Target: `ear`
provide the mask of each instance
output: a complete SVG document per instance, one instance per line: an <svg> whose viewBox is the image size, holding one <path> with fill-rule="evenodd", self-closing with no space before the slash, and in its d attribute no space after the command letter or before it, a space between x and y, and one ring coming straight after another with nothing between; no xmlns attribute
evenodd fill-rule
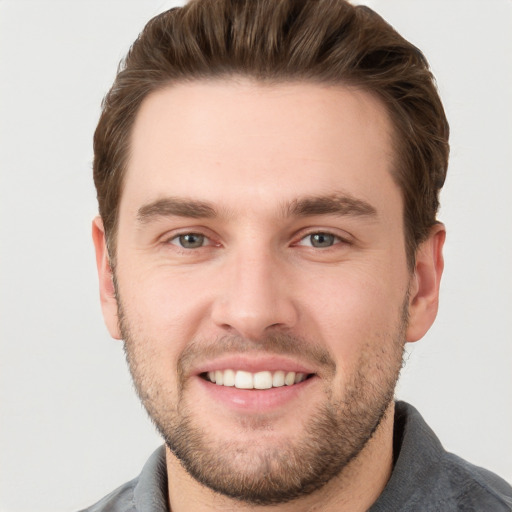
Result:
<svg viewBox="0 0 512 512"><path fill-rule="evenodd" d="M413 342L422 338L432 325L437 315L439 298L439 289L441 277L444 268L443 247L447 231L442 223L437 223L432 227L428 238L417 248L415 267L410 286L409 307L409 322L406 335L406 341Z"/></svg>
<svg viewBox="0 0 512 512"><path fill-rule="evenodd" d="M121 339L118 317L118 306L113 281L113 275L108 254L103 224L101 219L98 215L93 221L92 226L92 236L95 248L96 256L96 261L98 273L101 305L105 323L111 336L116 339Z"/></svg>

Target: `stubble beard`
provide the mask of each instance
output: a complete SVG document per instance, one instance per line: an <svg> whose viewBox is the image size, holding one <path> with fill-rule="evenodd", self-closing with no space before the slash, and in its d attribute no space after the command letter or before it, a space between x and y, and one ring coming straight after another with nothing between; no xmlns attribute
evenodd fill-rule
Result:
<svg viewBox="0 0 512 512"><path fill-rule="evenodd" d="M173 404L168 390L162 389L151 370L152 366L142 347L150 347L149 340L135 339L134 332L124 313L118 296L120 325L128 363L137 392L150 417L169 448L185 469L195 480L222 495L252 505L272 505L285 503L314 492L336 477L341 479L350 462L360 454L378 428L393 398L402 363L408 307L406 298L394 333L382 335L379 353L375 353L375 344L370 344L362 351L357 368L339 399L327 382L324 388L327 399L315 409L305 421L302 437L298 440L265 446L265 430L269 427L265 420L245 423L244 427L247 437L245 442L230 441L227 434L221 442L207 427L207 418L193 412L187 400L186 383L181 384ZM271 351L290 354L290 347L306 348L309 342L287 335L279 333L265 340L258 341L258 347L268 347ZM224 347L237 347L247 352L247 342L239 338L230 337L215 341L216 351ZM336 366L328 353L311 351L317 359L323 359L327 366ZM183 374L182 357L178 363L177 374Z"/></svg>

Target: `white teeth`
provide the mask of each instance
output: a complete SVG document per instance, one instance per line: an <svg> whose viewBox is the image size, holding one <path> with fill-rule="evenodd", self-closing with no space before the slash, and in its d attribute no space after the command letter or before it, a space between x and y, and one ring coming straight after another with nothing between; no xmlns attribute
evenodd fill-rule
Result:
<svg viewBox="0 0 512 512"><path fill-rule="evenodd" d="M289 386L295 383L295 372L288 372L285 377L285 383L288 387Z"/></svg>
<svg viewBox="0 0 512 512"><path fill-rule="evenodd" d="M273 387L280 387L284 386L285 380L285 372L283 371L276 371L273 376L273 381L272 383Z"/></svg>
<svg viewBox="0 0 512 512"><path fill-rule="evenodd" d="M229 369L224 371L223 381L223 385L226 386L231 387L235 386L236 376L235 372L233 370Z"/></svg>
<svg viewBox="0 0 512 512"><path fill-rule="evenodd" d="M287 372L279 370L274 372L264 371L253 373L241 370L235 371L231 369L211 371L207 373L207 378L213 383L224 386L233 387L240 389L258 389L262 390L274 387L290 386L294 384L298 384L306 379L307 374L298 372Z"/></svg>
<svg viewBox="0 0 512 512"><path fill-rule="evenodd" d="M254 374L254 389L271 389L273 381L271 372L267 371L263 371Z"/></svg>
<svg viewBox="0 0 512 512"><path fill-rule="evenodd" d="M239 389L253 389L253 376L250 372L242 371L237 371L235 377L235 387Z"/></svg>
<svg viewBox="0 0 512 512"><path fill-rule="evenodd" d="M296 373L294 381L295 384L302 382L305 378L305 374L301 373Z"/></svg>

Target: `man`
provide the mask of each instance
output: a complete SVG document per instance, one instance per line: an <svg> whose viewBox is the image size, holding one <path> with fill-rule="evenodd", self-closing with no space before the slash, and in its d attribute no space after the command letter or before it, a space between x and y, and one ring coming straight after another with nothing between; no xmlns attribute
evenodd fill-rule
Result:
<svg viewBox="0 0 512 512"><path fill-rule="evenodd" d="M445 452L415 408L393 400L405 343L421 339L436 318L445 228L436 219L439 192L445 180L448 155L448 124L424 56L371 10L338 0L197 0L152 19L131 49L105 102L96 133L94 170L100 213L93 225L103 311L111 336L124 340L129 367L140 397L166 444L150 458L139 477L113 492L89 510L143 511L262 510L394 510L512 510L512 488L496 476Z"/></svg>

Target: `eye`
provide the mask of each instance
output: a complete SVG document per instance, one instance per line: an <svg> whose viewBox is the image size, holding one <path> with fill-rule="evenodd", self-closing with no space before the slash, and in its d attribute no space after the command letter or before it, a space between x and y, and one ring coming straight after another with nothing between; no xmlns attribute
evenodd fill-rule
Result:
<svg viewBox="0 0 512 512"><path fill-rule="evenodd" d="M330 233L319 232L317 233L312 233L303 238L299 241L298 245L314 247L315 248L328 248L341 241L340 238Z"/></svg>
<svg viewBox="0 0 512 512"><path fill-rule="evenodd" d="M208 244L209 241L207 237L201 234L197 233L187 233L176 236L169 241L169 243L173 244L185 249L194 249L202 247Z"/></svg>

